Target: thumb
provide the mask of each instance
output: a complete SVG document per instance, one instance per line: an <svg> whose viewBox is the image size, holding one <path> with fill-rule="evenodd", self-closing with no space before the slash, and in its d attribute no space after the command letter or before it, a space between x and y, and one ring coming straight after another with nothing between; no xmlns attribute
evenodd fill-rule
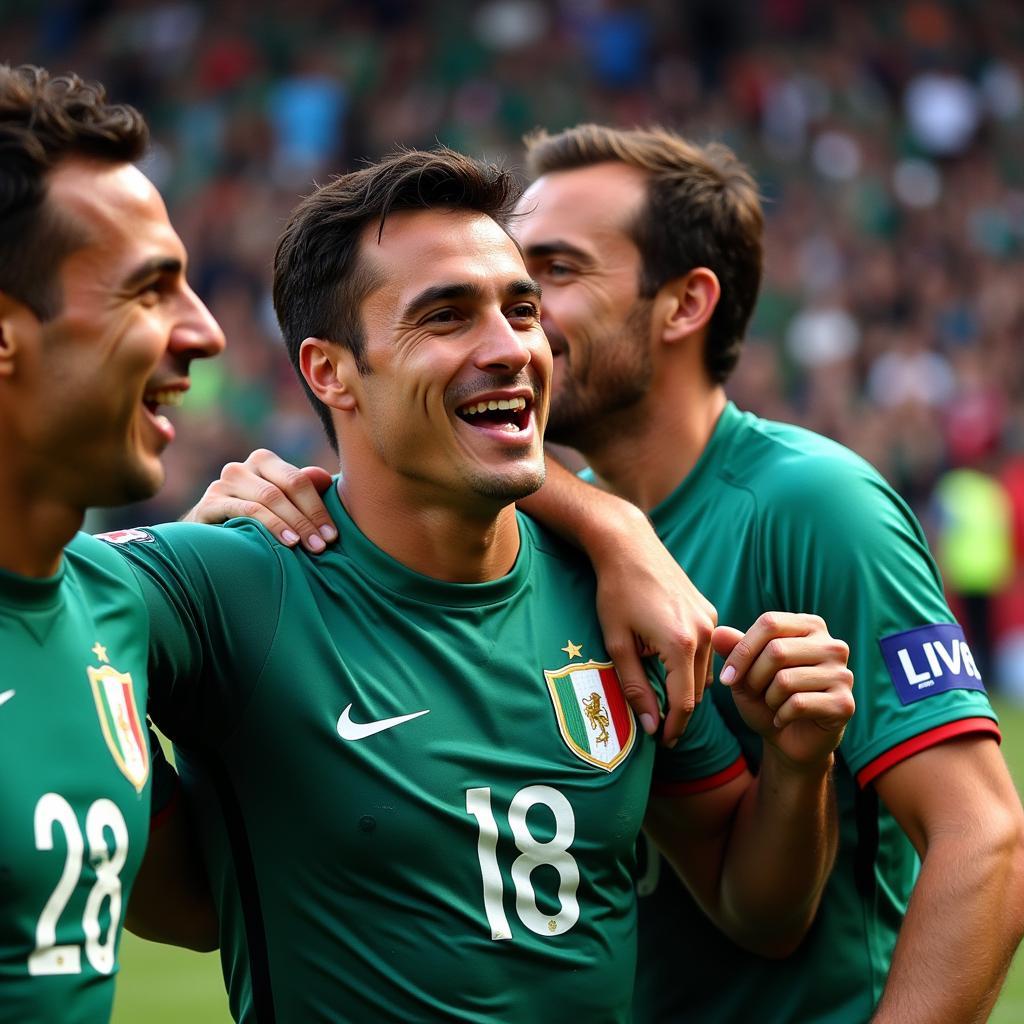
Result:
<svg viewBox="0 0 1024 1024"><path fill-rule="evenodd" d="M308 466L302 468L302 472L314 486L318 493L324 493L330 485L332 479L331 474L322 468L317 466Z"/></svg>
<svg viewBox="0 0 1024 1024"><path fill-rule="evenodd" d="M725 658L729 655L739 640L743 638L744 634L741 630L727 626L717 626L714 630L712 636L712 645L716 653Z"/></svg>

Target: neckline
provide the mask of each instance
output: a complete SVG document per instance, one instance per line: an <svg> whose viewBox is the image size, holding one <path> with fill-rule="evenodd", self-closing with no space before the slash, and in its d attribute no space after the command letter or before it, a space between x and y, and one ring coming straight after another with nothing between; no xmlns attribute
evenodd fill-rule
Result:
<svg viewBox="0 0 1024 1024"><path fill-rule="evenodd" d="M66 575L67 558L64 556L56 573L49 577L40 578L28 577L0 569L0 604L20 609L33 608L43 608L54 605L57 601L61 585Z"/></svg>
<svg viewBox="0 0 1024 1024"><path fill-rule="evenodd" d="M516 560L509 573L494 580L477 583L455 583L436 579L409 568L369 540L352 519L340 498L338 487L339 477L334 477L325 499L325 504L339 531L340 539L337 543L338 549L352 559L362 573L379 585L402 597L433 605L453 607L480 607L504 601L523 587L528 580L532 558L532 546L522 516L517 512L520 546Z"/></svg>

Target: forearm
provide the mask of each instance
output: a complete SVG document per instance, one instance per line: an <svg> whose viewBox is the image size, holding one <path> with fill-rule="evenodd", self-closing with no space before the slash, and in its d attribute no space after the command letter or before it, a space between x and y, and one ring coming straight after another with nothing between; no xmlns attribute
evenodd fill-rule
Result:
<svg viewBox="0 0 1024 1024"><path fill-rule="evenodd" d="M612 556L620 549L616 540L626 532L644 529L653 532L644 513L632 503L586 483L549 457L546 462L547 474L544 485L535 493L517 502L518 507L553 532L584 550L593 562Z"/></svg>
<svg viewBox="0 0 1024 1024"><path fill-rule="evenodd" d="M216 949L218 945L218 920L199 852L189 831L184 808L178 803L165 822L155 825L126 910L125 925L128 930L147 940L181 946L203 952Z"/></svg>
<svg viewBox="0 0 1024 1024"><path fill-rule="evenodd" d="M976 839L965 832L943 836L929 844L901 931L884 992L873 1024L973 1024L987 1020L1024 929L1024 859L1019 836L1008 830L979 850Z"/></svg>
<svg viewBox="0 0 1024 1024"><path fill-rule="evenodd" d="M740 945L766 956L786 956L799 945L814 917L835 856L838 839L836 810L831 779L831 758L812 769L794 769L768 749L759 774L740 803L727 844L719 888L718 925Z"/></svg>

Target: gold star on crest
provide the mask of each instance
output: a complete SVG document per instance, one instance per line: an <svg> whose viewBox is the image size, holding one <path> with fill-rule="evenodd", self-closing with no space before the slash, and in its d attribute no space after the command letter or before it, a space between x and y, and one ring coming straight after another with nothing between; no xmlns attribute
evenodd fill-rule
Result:
<svg viewBox="0 0 1024 1024"><path fill-rule="evenodd" d="M102 645L97 641L95 645L91 649L98 661L105 663L109 661L107 654L106 647Z"/></svg>
<svg viewBox="0 0 1024 1024"><path fill-rule="evenodd" d="M570 660L581 656L580 652L582 648L582 645L576 644L570 640L565 647L560 649L567 654Z"/></svg>

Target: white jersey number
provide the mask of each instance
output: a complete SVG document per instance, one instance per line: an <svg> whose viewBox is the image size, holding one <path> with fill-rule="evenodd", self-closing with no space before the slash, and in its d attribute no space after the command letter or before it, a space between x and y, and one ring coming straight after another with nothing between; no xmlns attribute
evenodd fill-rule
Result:
<svg viewBox="0 0 1024 1024"><path fill-rule="evenodd" d="M571 804L564 795L552 787L535 785L526 787L516 793L509 807L508 821L519 856L511 864L511 876L514 882L516 911L523 924L534 933L545 936L562 935L578 922L580 912L576 894L580 882L579 868L569 849L575 836L575 819ZM466 791L466 811L476 818L479 827L478 856L482 876L484 905L493 940L511 939L512 933L503 907L504 887L497 856L498 827L491 806L490 788L474 788ZM558 895L560 910L554 917L540 912L531 878L533 871L543 864L555 869L559 877ZM528 812L536 803L547 807L554 816L555 834L549 841L540 841L530 831L526 821Z"/></svg>
<svg viewBox="0 0 1024 1024"><path fill-rule="evenodd" d="M76 887L82 871L87 838L90 863L95 871L96 879L87 897L82 924L86 959L97 973L110 974L114 966L114 949L121 912L122 894L120 875L128 854L128 830L120 809L109 799L99 799L88 808L84 838L73 809L66 799L53 792L44 795L35 806L34 825L36 850L53 851L55 826L59 826L65 837L66 850L64 866L59 880L41 912L36 927L36 947L27 960L30 975L77 974L81 972L81 945L56 945L56 927ZM101 936L100 911L105 901L109 901L110 923L105 937ZM113 851L108 850L107 831L113 840Z"/></svg>

